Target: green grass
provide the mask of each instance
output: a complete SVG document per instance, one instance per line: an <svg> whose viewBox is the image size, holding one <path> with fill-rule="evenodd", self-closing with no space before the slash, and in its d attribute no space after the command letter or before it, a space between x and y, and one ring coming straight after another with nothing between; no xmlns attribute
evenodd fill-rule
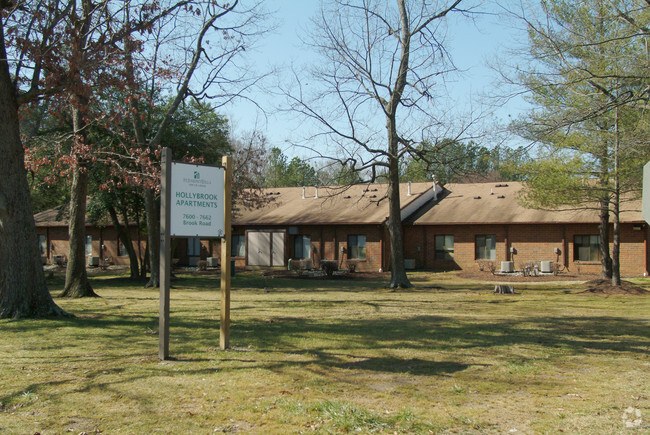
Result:
<svg viewBox="0 0 650 435"><path fill-rule="evenodd" d="M171 292L171 361L158 361L158 291L110 274L91 278L99 298L55 301L77 317L58 320L0 320L0 432L15 433L202 433L223 432L300 433L378 432L383 433L507 433L515 429L520 433L628 433L625 422L642 419L632 430L650 430L650 298L646 296L604 296L577 294L578 283L515 284L517 295L492 295L493 284L461 280L453 274L414 273L415 290L391 292L381 280L326 281L266 278L251 271L233 278L231 350L219 351L219 277L180 275ZM62 276L49 282L54 295L62 289Z"/></svg>

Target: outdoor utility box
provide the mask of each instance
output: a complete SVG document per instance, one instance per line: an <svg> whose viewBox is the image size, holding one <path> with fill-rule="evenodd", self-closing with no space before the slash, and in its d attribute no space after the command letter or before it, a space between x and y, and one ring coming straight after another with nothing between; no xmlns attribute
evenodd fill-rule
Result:
<svg viewBox="0 0 650 435"><path fill-rule="evenodd" d="M41 261L43 265L46 265L47 263L47 256L41 256Z"/></svg>
<svg viewBox="0 0 650 435"><path fill-rule="evenodd" d="M92 257L88 257L88 265L91 266L99 266L99 257L94 257L90 256Z"/></svg>
<svg viewBox="0 0 650 435"><path fill-rule="evenodd" d="M410 270L414 270L415 268L415 259L405 259L404 261L404 265L405 269Z"/></svg>
<svg viewBox="0 0 650 435"><path fill-rule="evenodd" d="M552 273L552 261L541 261L540 264L540 271L543 273Z"/></svg>
<svg viewBox="0 0 650 435"><path fill-rule="evenodd" d="M219 265L219 258L217 257L208 257L206 261L207 261L207 266L210 267L218 267Z"/></svg>
<svg viewBox="0 0 650 435"><path fill-rule="evenodd" d="M502 261L501 264L501 272L510 273L514 272L514 262L512 261Z"/></svg>

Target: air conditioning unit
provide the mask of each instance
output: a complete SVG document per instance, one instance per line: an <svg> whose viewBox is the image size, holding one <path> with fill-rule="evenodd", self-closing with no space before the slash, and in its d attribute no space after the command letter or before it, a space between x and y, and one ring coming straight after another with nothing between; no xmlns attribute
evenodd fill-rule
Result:
<svg viewBox="0 0 650 435"><path fill-rule="evenodd" d="M219 265L219 258L217 257L208 257L207 260L207 266L210 267L218 267Z"/></svg>
<svg viewBox="0 0 650 435"><path fill-rule="evenodd" d="M405 269L410 270L414 270L416 266L416 264L415 259L405 259L404 261L404 265Z"/></svg>
<svg viewBox="0 0 650 435"><path fill-rule="evenodd" d="M541 261L540 264L540 272L545 273L552 273L553 271L553 266L552 268L553 262L551 261Z"/></svg>
<svg viewBox="0 0 650 435"><path fill-rule="evenodd" d="M99 266L99 257L94 257L90 256L89 258L88 256L88 265L91 266Z"/></svg>
<svg viewBox="0 0 650 435"><path fill-rule="evenodd" d="M514 262L512 261L502 261L501 264L501 272L506 273L510 273L514 272Z"/></svg>

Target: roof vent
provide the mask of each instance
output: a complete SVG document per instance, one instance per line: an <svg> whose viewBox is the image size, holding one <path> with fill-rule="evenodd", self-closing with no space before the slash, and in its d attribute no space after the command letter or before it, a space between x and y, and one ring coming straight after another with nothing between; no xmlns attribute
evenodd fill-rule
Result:
<svg viewBox="0 0 650 435"><path fill-rule="evenodd" d="M501 199L505 198L505 195L498 195L497 198Z"/></svg>
<svg viewBox="0 0 650 435"><path fill-rule="evenodd" d="M408 189L407 196L412 196L412 192L411 183L409 180L408 185Z"/></svg>
<svg viewBox="0 0 650 435"><path fill-rule="evenodd" d="M475 196L474 199L481 199L481 196Z"/></svg>
<svg viewBox="0 0 650 435"><path fill-rule="evenodd" d="M345 197L344 195L344 199L351 199L351 196L350 195L346 195Z"/></svg>
<svg viewBox="0 0 650 435"><path fill-rule="evenodd" d="M376 195L371 195L370 198L375 198L378 196Z"/></svg>
<svg viewBox="0 0 650 435"><path fill-rule="evenodd" d="M508 184L496 184L495 187L508 187Z"/></svg>

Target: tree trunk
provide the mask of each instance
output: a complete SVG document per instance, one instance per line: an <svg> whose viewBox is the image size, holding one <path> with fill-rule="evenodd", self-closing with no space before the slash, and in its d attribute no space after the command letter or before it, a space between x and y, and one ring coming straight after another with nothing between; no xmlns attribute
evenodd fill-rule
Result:
<svg viewBox="0 0 650 435"><path fill-rule="evenodd" d="M159 257L160 249L160 220L155 205L155 192L151 189L145 189L144 197L145 199L145 207L148 232L148 244L150 268L150 278L145 287L159 287L160 265Z"/></svg>
<svg viewBox="0 0 650 435"><path fill-rule="evenodd" d="M86 269L86 233L85 229L86 217L86 201L88 178L87 169L79 164L74 170L71 190L69 232L69 251L64 290L61 296L73 298L90 297L96 297L97 295L93 290L89 282Z"/></svg>
<svg viewBox="0 0 650 435"><path fill-rule="evenodd" d="M389 209L388 227L390 242L391 276L389 287L394 289L399 288L410 288L412 285L407 277L404 263L403 246L403 232L401 220L401 215L399 185L399 181L398 177L393 176L393 171L391 171L390 180L388 189Z"/></svg>
<svg viewBox="0 0 650 435"><path fill-rule="evenodd" d="M600 220L599 224L600 244L601 261L602 269L602 279L608 280L612 278L612 261L610 256L609 245L609 201L606 199L600 199Z"/></svg>
<svg viewBox="0 0 650 435"><path fill-rule="evenodd" d="M112 221L116 229L119 239L123 244L129 257L130 265L130 279L137 279L140 277L139 272L139 265L138 258L134 249L128 228L128 224L124 226L120 224L115 208L112 206L108 206L107 208ZM123 220L126 224L127 220L126 213L122 212Z"/></svg>
<svg viewBox="0 0 650 435"><path fill-rule="evenodd" d="M55 304L46 285L32 211L31 200L24 165L24 152L20 137L18 114L18 107L8 68L2 20L0 18L0 157L0 244L0 318L13 318L59 316L68 315Z"/></svg>
<svg viewBox="0 0 650 435"><path fill-rule="evenodd" d="M615 112L615 133L614 156L614 192L612 200L613 214L613 236L612 259L612 284L616 286L621 286L620 267L620 206L619 157L620 145L619 122L619 110L617 105Z"/></svg>
<svg viewBox="0 0 650 435"><path fill-rule="evenodd" d="M389 159L389 184L388 189L389 211L389 217L387 222L390 241L391 278L389 287L394 289L401 288L410 288L412 285L407 277L404 263L403 246L403 229L401 219L401 210L399 184L399 162L397 156L398 142L395 122L395 118L388 118L387 126L388 130L389 149L391 156Z"/></svg>

